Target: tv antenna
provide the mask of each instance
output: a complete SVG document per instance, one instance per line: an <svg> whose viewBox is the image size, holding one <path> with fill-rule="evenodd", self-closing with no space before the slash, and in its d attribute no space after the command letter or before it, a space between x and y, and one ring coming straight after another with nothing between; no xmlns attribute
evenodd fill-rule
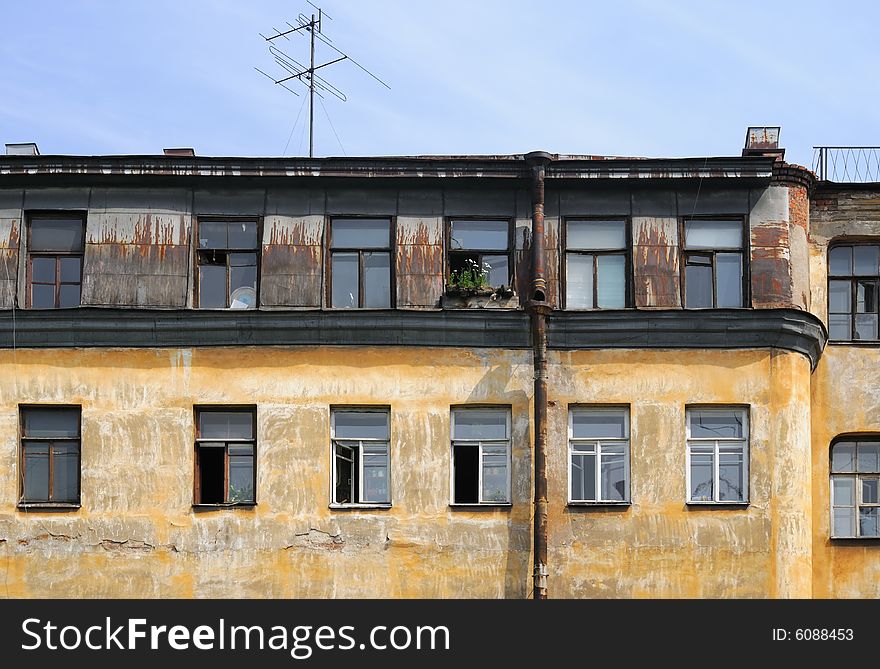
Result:
<svg viewBox="0 0 880 669"><path fill-rule="evenodd" d="M275 34L269 36L259 35L269 44L268 49L274 61L289 74L278 79L255 67L254 69L295 95L300 95L286 84L295 80L309 88L309 157L314 157L314 98L316 94L322 99L327 95L331 95L344 102L348 99L341 90L316 73L320 69L347 60L384 86L390 90L391 86L332 44L332 40L322 33L322 18L333 19L319 7L308 1L317 12L317 16L313 13L309 16L300 13L296 20L298 25L285 22L290 29L280 30L273 27ZM280 49L274 42L282 38L290 41L289 35L303 35L302 31L309 32L310 49L309 66L302 64ZM334 52L337 57L316 66L315 55L315 44L316 38Z"/></svg>

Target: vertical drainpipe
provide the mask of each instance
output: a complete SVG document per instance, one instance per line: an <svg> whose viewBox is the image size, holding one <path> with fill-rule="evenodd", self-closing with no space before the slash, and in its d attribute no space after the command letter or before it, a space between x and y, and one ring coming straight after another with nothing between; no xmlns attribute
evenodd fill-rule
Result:
<svg viewBox="0 0 880 669"><path fill-rule="evenodd" d="M545 167L552 159L549 153L537 151L527 154L525 158L530 178L532 208L530 293L528 304L532 330L534 385L533 401L534 427L534 499L533 596L534 600L547 599L547 579L548 511L546 453L547 429L547 343L546 320L551 308L547 300L544 254L544 190Z"/></svg>

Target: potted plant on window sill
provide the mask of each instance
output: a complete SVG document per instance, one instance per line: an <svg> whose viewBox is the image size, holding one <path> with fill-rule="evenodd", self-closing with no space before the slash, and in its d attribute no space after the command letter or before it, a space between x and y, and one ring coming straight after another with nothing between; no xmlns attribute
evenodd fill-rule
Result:
<svg viewBox="0 0 880 669"><path fill-rule="evenodd" d="M489 283L489 266L485 264L481 267L477 262L469 259L464 267L451 273L441 300L441 307L446 308L515 308L519 306L515 291L510 287L506 286L492 287Z"/></svg>

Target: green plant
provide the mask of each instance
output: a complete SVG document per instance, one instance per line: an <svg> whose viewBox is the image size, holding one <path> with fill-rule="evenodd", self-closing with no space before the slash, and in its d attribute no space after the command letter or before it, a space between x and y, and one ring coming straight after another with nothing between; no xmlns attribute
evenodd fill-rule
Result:
<svg viewBox="0 0 880 669"><path fill-rule="evenodd" d="M472 259L467 259L464 267L451 273L449 281L450 286L465 290L470 289L477 289L490 287L488 277L490 268L488 264L481 265Z"/></svg>

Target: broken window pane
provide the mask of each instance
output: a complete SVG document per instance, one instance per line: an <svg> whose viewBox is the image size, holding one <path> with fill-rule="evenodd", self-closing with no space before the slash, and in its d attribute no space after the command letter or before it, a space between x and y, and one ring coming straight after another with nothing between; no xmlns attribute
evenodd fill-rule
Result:
<svg viewBox="0 0 880 669"><path fill-rule="evenodd" d="M566 249L600 250L614 250L626 248L626 226L625 221L619 220L604 221L600 220L586 220L582 221L567 221Z"/></svg>
<svg viewBox="0 0 880 669"><path fill-rule="evenodd" d="M386 219L333 219L331 226L331 248L356 249L390 248L390 222Z"/></svg>
<svg viewBox="0 0 880 669"><path fill-rule="evenodd" d="M509 234L510 225L508 221L497 221L485 220L481 221L469 220L456 220L451 223L451 236L450 249L455 250L508 250Z"/></svg>
<svg viewBox="0 0 880 669"><path fill-rule="evenodd" d="M854 508L833 508L833 528L832 532L834 537L855 537Z"/></svg>
<svg viewBox="0 0 880 669"><path fill-rule="evenodd" d="M602 255L596 257L597 265L597 307L602 308L625 308L625 257L621 255Z"/></svg>
<svg viewBox="0 0 880 669"><path fill-rule="evenodd" d="M859 536L868 537L880 536L880 524L877 523L880 518L878 515L879 507L859 507Z"/></svg>
<svg viewBox="0 0 880 669"><path fill-rule="evenodd" d="M686 220L685 225L685 244L687 249L742 249L742 238L743 224L741 220Z"/></svg>
<svg viewBox="0 0 880 669"><path fill-rule="evenodd" d="M199 438L204 439L253 439L253 412L249 410L243 411L231 411L199 410Z"/></svg>
<svg viewBox="0 0 880 669"><path fill-rule="evenodd" d="M333 308L357 308L359 292L359 257L357 253L333 253L331 260L332 284L332 293L331 304Z"/></svg>
<svg viewBox="0 0 880 669"><path fill-rule="evenodd" d="M742 413L738 411L723 411L708 409L691 409L687 412L689 417L690 434L692 438L743 438L743 428Z"/></svg>
<svg viewBox="0 0 880 669"><path fill-rule="evenodd" d="M570 309L593 309L593 262L594 256L590 255L577 254L567 253L566 282L566 306Z"/></svg>
<svg viewBox="0 0 880 669"><path fill-rule="evenodd" d="M716 306L720 308L729 307L743 307L742 292L743 281L742 272L742 256L738 253L719 253L715 255L716 269Z"/></svg>
<svg viewBox="0 0 880 669"><path fill-rule="evenodd" d="M387 308L391 306L390 253L373 253L364 253L364 293L363 306L369 308Z"/></svg>
<svg viewBox="0 0 880 669"><path fill-rule="evenodd" d="M30 223L30 239L29 252L51 252L56 251L78 253L82 252L83 246L84 223L82 219L72 219L68 220L33 218Z"/></svg>
<svg viewBox="0 0 880 669"><path fill-rule="evenodd" d="M22 445L24 464L24 501L49 501L49 443L32 443Z"/></svg>
<svg viewBox="0 0 880 669"><path fill-rule="evenodd" d="M689 254L686 259L685 278L685 306L689 308L708 308L713 306L713 281L711 256Z"/></svg>
<svg viewBox="0 0 880 669"><path fill-rule="evenodd" d="M852 276L853 262L853 258L852 247L847 246L832 247L829 251L829 274L837 276Z"/></svg>
<svg viewBox="0 0 880 669"><path fill-rule="evenodd" d="M483 446L482 463L483 470L482 475L482 502L506 502L508 498L508 459L506 446Z"/></svg>

